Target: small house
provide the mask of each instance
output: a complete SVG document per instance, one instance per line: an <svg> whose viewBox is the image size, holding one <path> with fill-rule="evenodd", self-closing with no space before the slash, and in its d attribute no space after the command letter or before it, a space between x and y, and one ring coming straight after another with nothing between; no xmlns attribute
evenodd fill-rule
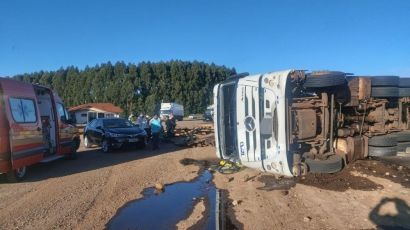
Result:
<svg viewBox="0 0 410 230"><path fill-rule="evenodd" d="M84 104L69 108L69 112L71 117L76 125L84 125L97 118L110 118L119 117L120 115L123 111L122 109L116 106L111 103L87 103L89 104Z"/></svg>

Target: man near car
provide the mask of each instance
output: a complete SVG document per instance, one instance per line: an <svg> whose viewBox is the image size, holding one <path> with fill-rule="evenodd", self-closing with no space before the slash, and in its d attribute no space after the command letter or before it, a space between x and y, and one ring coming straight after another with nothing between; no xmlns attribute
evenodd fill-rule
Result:
<svg viewBox="0 0 410 230"><path fill-rule="evenodd" d="M169 117L166 122L167 130L167 136L170 137L174 137L175 135L174 133L176 125L176 120L172 112L171 112Z"/></svg>
<svg viewBox="0 0 410 230"><path fill-rule="evenodd" d="M161 130L162 130L161 121L157 114L156 113L152 119L151 119L149 123L151 128L151 132L153 145L153 150L159 149L158 142L159 144L159 138Z"/></svg>

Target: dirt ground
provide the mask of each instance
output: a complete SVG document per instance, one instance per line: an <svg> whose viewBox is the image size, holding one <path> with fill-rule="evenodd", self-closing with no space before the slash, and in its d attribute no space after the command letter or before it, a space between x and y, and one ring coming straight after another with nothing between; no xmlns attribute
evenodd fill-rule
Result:
<svg viewBox="0 0 410 230"><path fill-rule="evenodd" d="M203 160L213 166L217 161L214 147L182 148L169 143L163 143L160 150L151 151L148 145L145 150L133 150L121 151L105 154L96 149L81 149L77 160L59 160L48 163L35 165L29 168L29 175L24 182L13 184L0 180L0 229L103 229L120 208L128 202L142 197L142 192L145 188L154 186L158 182L168 184L180 181L189 181L194 179L201 169L201 164L181 164L180 161L186 158L197 160ZM331 175L317 175L313 174L297 179L277 178L272 175L249 169L244 169L234 174L226 175L215 171L213 181L217 188L225 191L227 212L233 228L242 229L372 229L385 226L399 226L410 229L410 170L400 165L373 160L357 161L341 172ZM205 213L204 202L198 202L191 214L187 215L187 219L178 223L179 229L185 229L195 225ZM203 122L197 121L185 121L178 124L192 127Z"/></svg>

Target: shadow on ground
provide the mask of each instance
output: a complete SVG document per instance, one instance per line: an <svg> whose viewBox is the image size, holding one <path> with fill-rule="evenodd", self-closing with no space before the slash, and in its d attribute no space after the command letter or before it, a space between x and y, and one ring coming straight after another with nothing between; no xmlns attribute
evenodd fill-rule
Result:
<svg viewBox="0 0 410 230"><path fill-rule="evenodd" d="M377 206L371 211L369 215L369 219L377 226L377 229L389 230L392 229L410 229L410 208L407 203L403 200L398 198L383 198Z"/></svg>
<svg viewBox="0 0 410 230"><path fill-rule="evenodd" d="M151 150L151 146L148 146L144 149L121 149L108 153L104 153L98 148L86 149L88 150L78 152L78 156L76 160L71 160L61 159L46 163L39 163L28 167L27 176L23 182L32 182L44 180L50 178L56 178L79 173L85 172L116 165L136 160L138 160L176 151L183 149L172 144L166 143L162 143L159 150ZM0 183L8 183L4 176L0 179Z"/></svg>

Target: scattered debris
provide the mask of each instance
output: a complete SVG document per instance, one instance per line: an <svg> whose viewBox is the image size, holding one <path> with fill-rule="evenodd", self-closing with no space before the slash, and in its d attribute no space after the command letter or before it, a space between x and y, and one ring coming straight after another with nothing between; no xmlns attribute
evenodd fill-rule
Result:
<svg viewBox="0 0 410 230"><path fill-rule="evenodd" d="M303 221L304 219L304 222L309 222L313 219L311 218L313 217L308 216L304 217Z"/></svg>
<svg viewBox="0 0 410 230"><path fill-rule="evenodd" d="M212 126L201 126L193 129L185 128L180 128L175 130L175 137L183 137L183 139L175 142L176 146L189 147L196 147L211 146L215 146L214 130Z"/></svg>
<svg viewBox="0 0 410 230"><path fill-rule="evenodd" d="M233 202L232 200L232 205L235 206L236 206L242 203L242 200L234 200Z"/></svg>
<svg viewBox="0 0 410 230"><path fill-rule="evenodd" d="M159 182L154 185L156 186L154 186L157 191L162 192L166 189L165 188L164 184L163 184Z"/></svg>

